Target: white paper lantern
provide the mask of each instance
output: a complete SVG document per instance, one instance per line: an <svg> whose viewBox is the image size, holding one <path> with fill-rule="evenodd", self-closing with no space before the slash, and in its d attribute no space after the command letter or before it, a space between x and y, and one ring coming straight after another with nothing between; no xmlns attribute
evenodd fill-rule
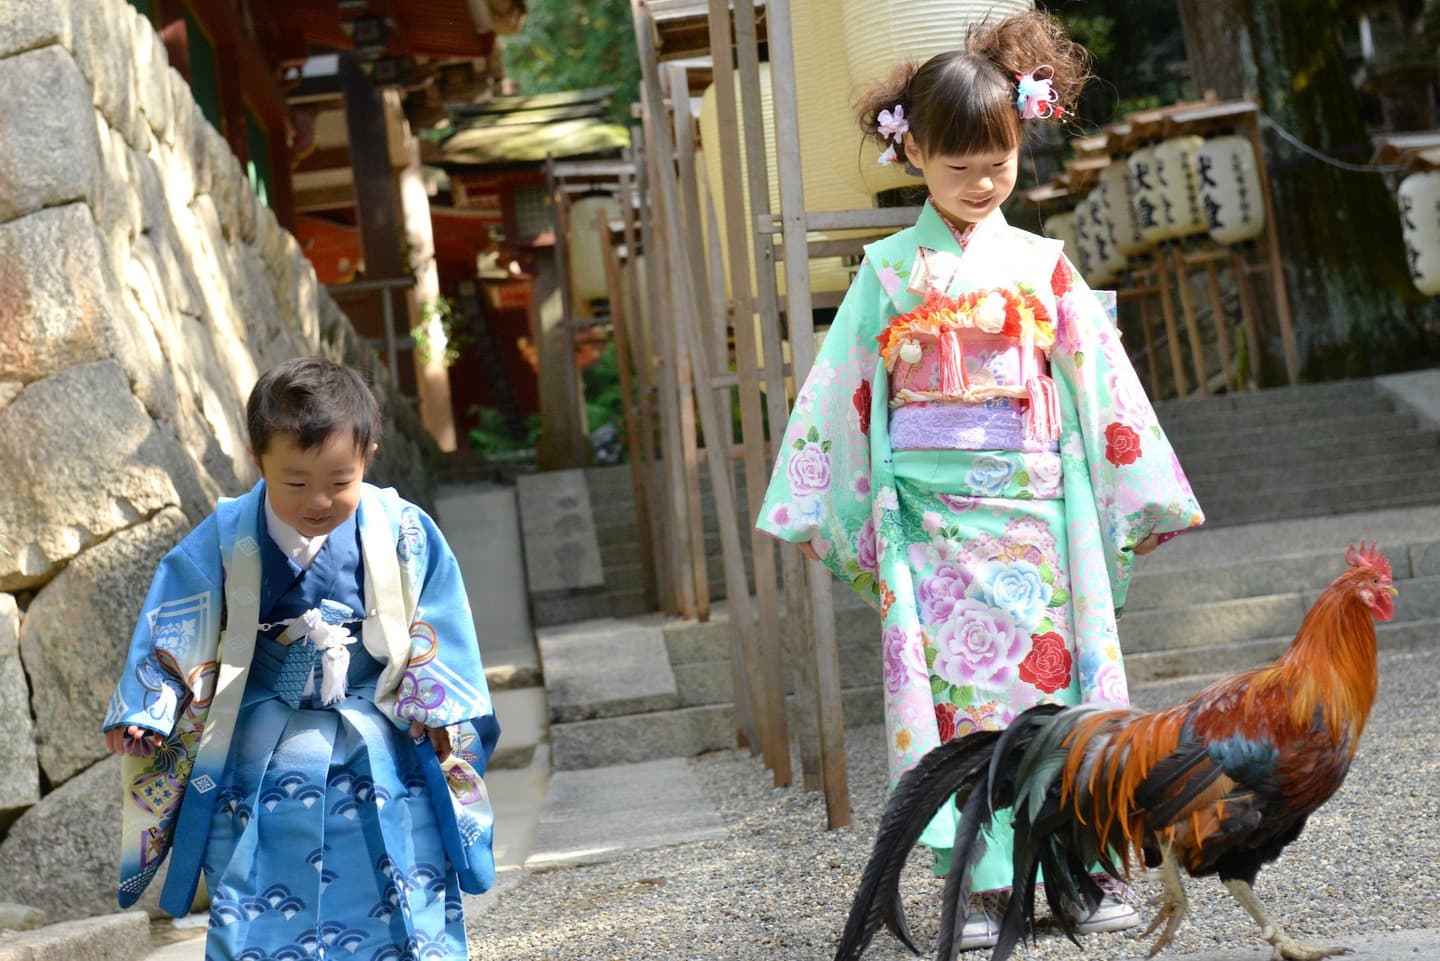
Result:
<svg viewBox="0 0 1440 961"><path fill-rule="evenodd" d="M1239 136L1230 135L1208 139L1196 153L1196 175L1201 196L1202 207L1210 235L1218 242L1226 244L1240 243L1257 238L1264 230L1264 203L1257 165L1251 141Z"/></svg>
<svg viewBox="0 0 1440 961"><path fill-rule="evenodd" d="M1073 211L1074 218L1072 222L1075 242L1071 260L1084 278L1089 278L1096 267L1091 240L1091 235L1094 228L1089 207L1086 198L1082 198Z"/></svg>
<svg viewBox="0 0 1440 961"><path fill-rule="evenodd" d="M1412 279L1418 290L1429 296L1440 294L1440 171L1429 171L1410 175L1401 182L1398 191L1402 220L1402 232Z"/></svg>
<svg viewBox="0 0 1440 961"><path fill-rule="evenodd" d="M747 224L751 219L748 168L744 165L745 139L743 127L733 132L721 132L718 115L718 94L713 83L703 92L699 118L705 178L713 204L721 243L721 258L726 274L726 289L729 294L729 245L723 241L727 227L726 199L721 147L722 137L732 137L738 140L741 165L742 200ZM812 143L808 146L802 142L802 160L810 157L812 162L801 164L807 210L855 209L870 206L870 198L845 184L825 161L824 151ZM765 137L764 148L770 209L775 215L780 212L779 177L774 138L774 110L769 63L763 63L759 65L761 121ZM811 289L815 291L834 291L847 289L850 276L841 258L816 258L811 261ZM786 292L783 265L777 265L777 281L781 295ZM738 72L734 80L737 111L741 109ZM753 287L754 268L753 245L747 242Z"/></svg>
<svg viewBox="0 0 1440 961"><path fill-rule="evenodd" d="M1126 258L1119 250L1112 214L1103 185L1097 185L1087 196L1086 200L1091 222L1090 245L1092 260L1092 272L1095 276L1086 276L1091 285L1111 283L1126 265Z"/></svg>
<svg viewBox="0 0 1440 961"><path fill-rule="evenodd" d="M1079 257L1075 226L1076 214L1073 210L1047 217L1042 223L1042 230L1047 237L1062 241L1065 256L1078 265Z"/></svg>
<svg viewBox="0 0 1440 961"><path fill-rule="evenodd" d="M921 64L936 54L963 48L970 27L1034 9L1033 0L849 0L839 3L823 3L831 27L837 21L843 29L843 47L849 84L836 83L833 74L827 83L834 88L845 88L847 97L889 77L894 68L909 59ZM841 114L823 116L846 135L833 154L841 176L873 195L883 190L923 183L920 178L906 173L903 162L882 166L876 161L883 149L873 140L865 139L852 120L853 112L848 110Z"/></svg>
<svg viewBox="0 0 1440 961"><path fill-rule="evenodd" d="M1196 174L1196 155L1204 140L1196 135L1166 139L1155 147L1153 165L1163 216L1166 224L1164 237L1169 240L1207 231L1201 205Z"/></svg>
<svg viewBox="0 0 1440 961"><path fill-rule="evenodd" d="M1115 159L1101 171L1100 185L1114 232L1114 240L1120 253L1128 258L1142 254L1150 249L1137 228L1130 196L1128 169L1124 159Z"/></svg>
<svg viewBox="0 0 1440 961"><path fill-rule="evenodd" d="M623 217L622 208L614 198L607 195L583 197L572 204L569 212L570 242L568 253L573 289L578 297L585 300L608 298L609 292L602 244L606 242L599 231L597 224L599 213L603 211L608 221Z"/></svg>
<svg viewBox="0 0 1440 961"><path fill-rule="evenodd" d="M1158 184L1154 168L1154 147L1144 147L1133 152L1127 160L1127 169L1129 184L1129 194L1135 226L1147 248L1167 237L1168 222L1164 215Z"/></svg>

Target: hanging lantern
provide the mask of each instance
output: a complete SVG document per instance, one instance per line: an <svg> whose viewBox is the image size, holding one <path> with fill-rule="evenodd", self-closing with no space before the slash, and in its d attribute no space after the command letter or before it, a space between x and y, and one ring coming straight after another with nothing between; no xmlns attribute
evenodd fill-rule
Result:
<svg viewBox="0 0 1440 961"><path fill-rule="evenodd" d="M1144 147L1131 154L1127 161L1129 192L1135 226L1144 244L1148 247L1165 239L1168 224L1163 212L1154 167L1154 147Z"/></svg>
<svg viewBox="0 0 1440 961"><path fill-rule="evenodd" d="M1405 178L1399 186L1398 195L1401 210L1403 239L1407 253L1411 277L1417 289L1428 296L1440 295L1440 171L1427 171L1413 174Z"/></svg>
<svg viewBox="0 0 1440 961"><path fill-rule="evenodd" d="M1090 240L1092 259L1092 273L1096 276L1086 276L1092 286L1111 283L1126 265L1126 257L1119 251L1113 220L1113 215L1108 204L1103 185L1097 185L1087 196L1085 203L1089 212L1091 224Z"/></svg>
<svg viewBox="0 0 1440 961"><path fill-rule="evenodd" d="M1073 211L1074 218L1072 223L1075 241L1072 257L1072 261L1083 277L1088 279L1095 268L1094 255L1091 240L1093 224L1086 198L1082 197Z"/></svg>
<svg viewBox="0 0 1440 961"><path fill-rule="evenodd" d="M622 209L614 197L597 195L580 198L571 205L569 214L570 242L568 250L572 287L577 297L584 300L609 298L603 247L609 241L600 232L597 226L598 215L603 211L607 221L623 217Z"/></svg>
<svg viewBox="0 0 1440 961"><path fill-rule="evenodd" d="M1078 242L1076 236L1076 214L1073 210L1047 217L1042 223L1043 233L1048 237L1062 241L1064 255L1073 263L1078 264L1079 257L1078 250Z"/></svg>
<svg viewBox="0 0 1440 961"><path fill-rule="evenodd" d="M816 23L830 32L838 24L843 30L843 47L820 45L818 55L827 69L822 82L843 95L846 105L842 112L820 114L840 136L832 155L841 176L870 195L885 190L924 183L920 177L907 173L905 163L880 164L876 161L883 149L857 129L848 97L888 78L897 65L909 59L921 64L936 54L963 48L970 27L1034 9L1033 0L848 0L841 4L828 3L815 7L824 13ZM849 83L836 82L833 57L837 48L844 51ZM795 37L798 45L801 34L797 17Z"/></svg>
<svg viewBox="0 0 1440 961"><path fill-rule="evenodd" d="M1264 206L1259 175L1252 144L1247 138L1232 135L1207 139L1195 155L1196 173L1204 214L1211 237L1220 243L1233 244L1253 240L1264 231Z"/></svg>
<svg viewBox="0 0 1440 961"><path fill-rule="evenodd" d="M1114 233L1114 241L1119 252L1127 257L1137 256L1148 251L1150 245L1146 243L1137 228L1130 196L1128 168L1123 159L1115 159L1100 173L1100 188L1103 192L1104 202Z"/></svg>
<svg viewBox="0 0 1440 961"><path fill-rule="evenodd" d="M1197 136L1172 137L1156 145L1153 159L1153 167L1164 226L1164 239L1173 239L1205 232L1207 228L1200 201L1197 179L1195 157L1204 140Z"/></svg>
<svg viewBox="0 0 1440 961"><path fill-rule="evenodd" d="M713 208L720 245L720 255L725 271L727 295L730 291L730 249L725 241L727 225L725 186L721 149L722 135L738 139L741 162L740 183L746 223L751 222L748 169L745 164L745 137L743 125L733 132L721 133L718 115L718 94L713 83L703 92L699 117L703 171L710 200L707 205L704 189L700 199L703 214L707 222ZM810 211L863 208L870 206L870 198L849 187L825 164L823 151L817 148L807 150L802 143L802 161L808 153L815 160L802 165L806 207ZM761 121L764 130L768 196L771 211L778 214L780 210L779 176L774 139L774 108L769 63L760 63L759 68ZM850 274L841 257L811 259L811 290L816 291L843 291L848 287ZM777 282L780 295L785 294L785 274L782 265L777 264ZM742 110L739 72L734 77L737 111ZM754 275L753 241L747 239L752 279ZM711 242L707 226L706 245Z"/></svg>

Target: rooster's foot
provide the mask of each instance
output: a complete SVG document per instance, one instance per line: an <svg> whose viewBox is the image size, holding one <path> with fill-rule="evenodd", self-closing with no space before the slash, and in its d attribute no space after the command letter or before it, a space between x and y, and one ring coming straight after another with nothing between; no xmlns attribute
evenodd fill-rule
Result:
<svg viewBox="0 0 1440 961"><path fill-rule="evenodd" d="M1160 935L1151 947L1149 956L1153 957L1171 943L1188 913L1188 900L1173 856L1167 846L1162 851L1163 859L1159 872L1159 878L1164 887L1164 894L1159 900L1159 909L1155 917L1142 936L1148 936L1164 925Z"/></svg>
<svg viewBox="0 0 1440 961"><path fill-rule="evenodd" d="M1320 961L1324 958L1351 953L1351 949L1340 946L1321 947L1304 945L1278 929L1271 927L1262 931L1262 936L1273 945L1272 961Z"/></svg>

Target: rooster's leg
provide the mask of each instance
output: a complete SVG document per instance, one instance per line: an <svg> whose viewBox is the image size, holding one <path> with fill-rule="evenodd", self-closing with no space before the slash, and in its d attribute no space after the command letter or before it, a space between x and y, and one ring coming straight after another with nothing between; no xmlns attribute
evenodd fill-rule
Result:
<svg viewBox="0 0 1440 961"><path fill-rule="evenodd" d="M1234 879L1224 881L1224 885L1232 896L1261 928L1261 937L1273 945L1272 961L1317 961L1330 956L1349 953L1350 949L1343 947L1311 947L1304 945L1290 937L1269 918L1251 886L1243 880Z"/></svg>
<svg viewBox="0 0 1440 961"><path fill-rule="evenodd" d="M1144 933L1147 937L1164 923L1164 929L1150 949L1150 956L1154 957L1172 941L1188 912L1188 901L1175 858L1169 845L1161 843L1162 862L1159 869L1159 879L1164 887L1164 895L1158 913Z"/></svg>

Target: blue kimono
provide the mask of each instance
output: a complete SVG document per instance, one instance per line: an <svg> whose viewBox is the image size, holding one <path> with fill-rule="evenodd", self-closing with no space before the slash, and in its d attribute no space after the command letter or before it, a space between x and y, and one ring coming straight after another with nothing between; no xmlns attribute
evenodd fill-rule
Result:
<svg viewBox="0 0 1440 961"><path fill-rule="evenodd" d="M454 557L431 519L391 491L366 485L356 515L334 530L306 570L284 555L265 530L263 482L243 497L227 501L161 561L104 726L138 725L168 736L165 745L149 758L123 758L124 820L120 902L132 905L173 847L161 906L174 915L187 912L202 870L212 899L206 961L292 957L386 961L467 957L460 892L483 892L493 881L490 807L481 775L498 736L469 608ZM327 704L321 698L321 654L281 636L286 624L318 608L337 629L352 630L343 699ZM411 721L450 729L455 753L441 765L426 737L408 737Z"/></svg>

